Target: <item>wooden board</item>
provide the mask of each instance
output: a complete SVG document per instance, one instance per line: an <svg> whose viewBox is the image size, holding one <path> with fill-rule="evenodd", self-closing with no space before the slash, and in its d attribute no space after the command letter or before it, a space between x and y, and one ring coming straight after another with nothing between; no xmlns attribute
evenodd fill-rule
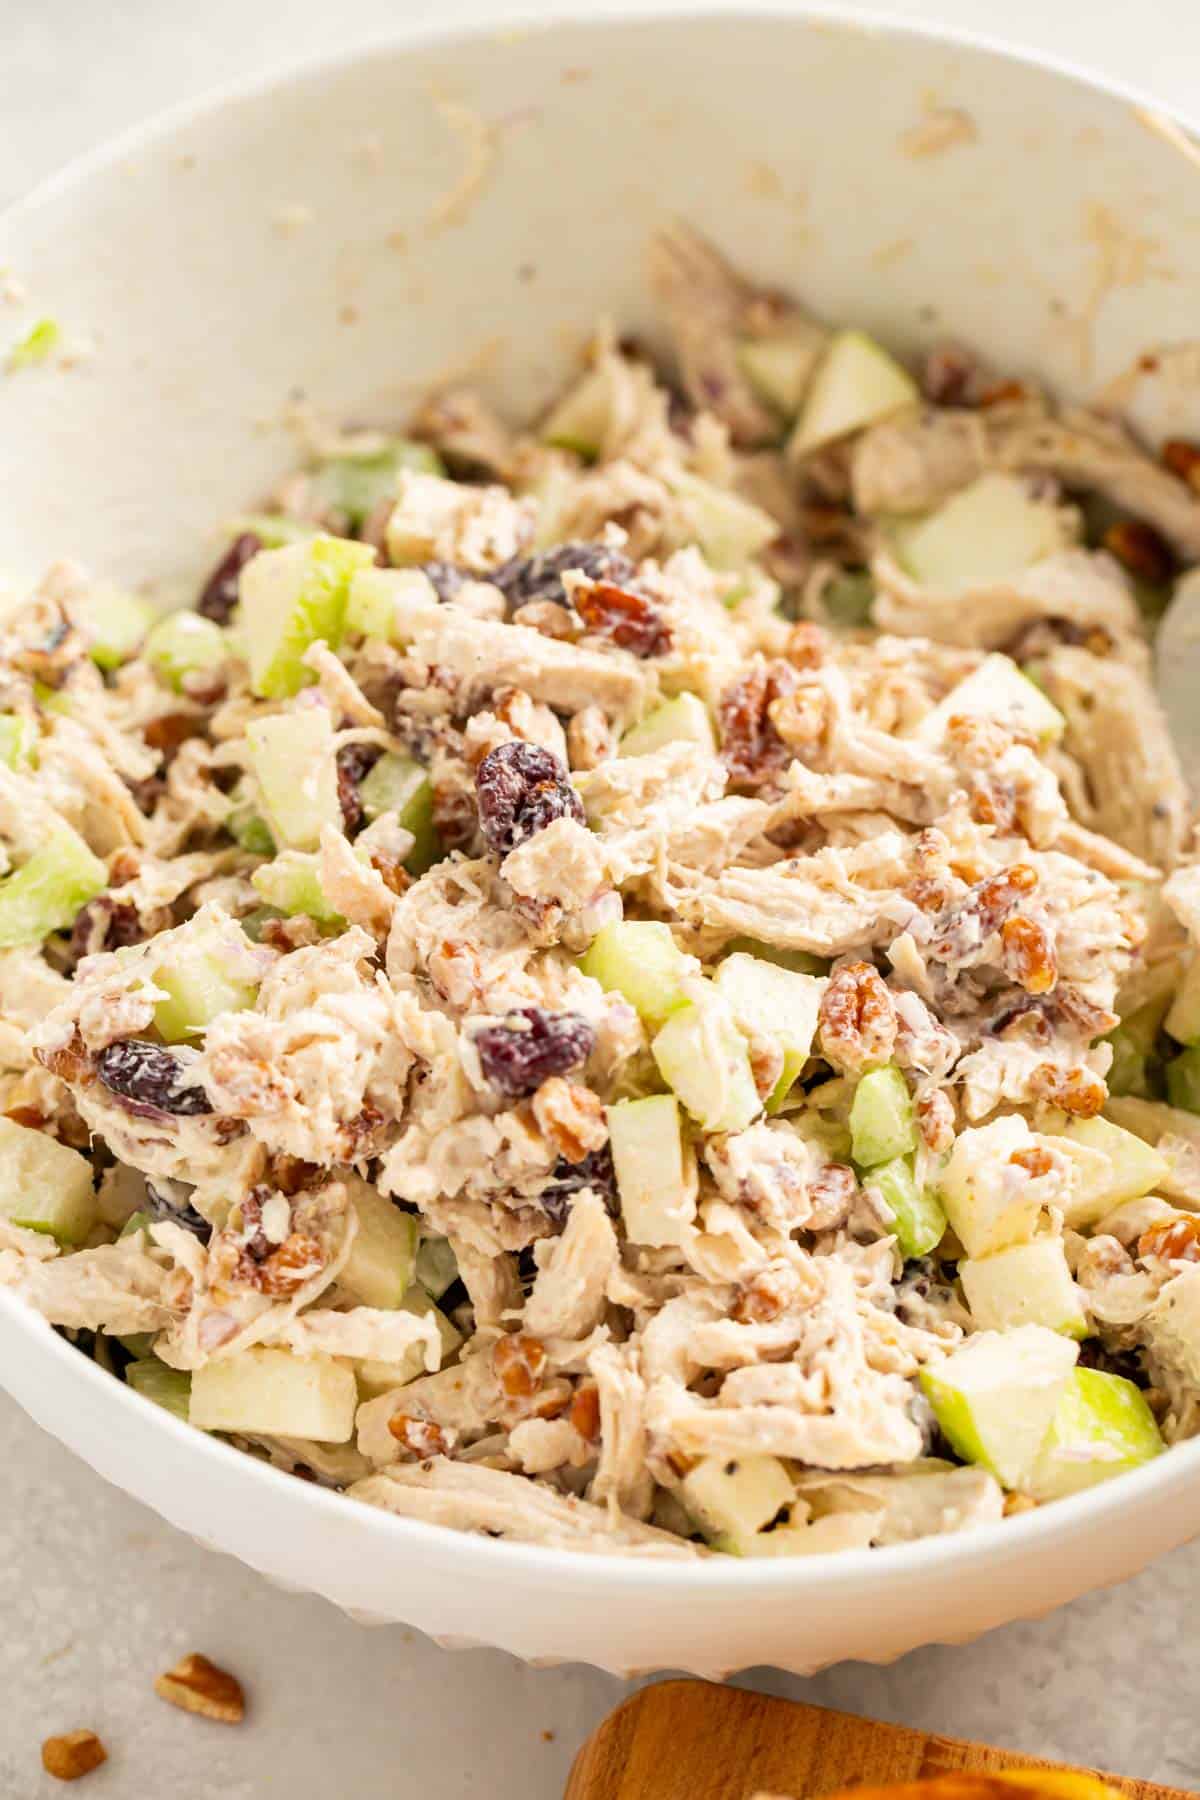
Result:
<svg viewBox="0 0 1200 1800"><path fill-rule="evenodd" d="M962 1770L982 1772L1013 1768L1058 1767L1040 1759L699 1681L675 1681L644 1688L620 1706L583 1745L572 1771L564 1800L747 1800L761 1791L807 1800L857 1783L902 1783ZM1112 1785L1135 1800L1180 1800L1183 1791L1107 1775Z"/></svg>

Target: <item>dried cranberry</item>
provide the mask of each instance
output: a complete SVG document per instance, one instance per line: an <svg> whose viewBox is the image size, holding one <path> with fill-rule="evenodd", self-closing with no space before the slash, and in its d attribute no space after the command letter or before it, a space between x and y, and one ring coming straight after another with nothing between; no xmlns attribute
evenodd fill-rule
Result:
<svg viewBox="0 0 1200 1800"><path fill-rule="evenodd" d="M146 1039L131 1038L113 1043L100 1052L96 1066L98 1075L106 1087L129 1104L132 1110L146 1117L160 1114L191 1115L212 1113L213 1109L202 1087L183 1085L185 1064L177 1054Z"/></svg>
<svg viewBox="0 0 1200 1800"><path fill-rule="evenodd" d="M238 603L240 571L263 546L262 540L255 534L247 532L238 536L211 574L195 604L195 611L222 626L228 623Z"/></svg>
<svg viewBox="0 0 1200 1800"><path fill-rule="evenodd" d="M501 857L562 816L584 823L584 810L563 763L543 747L518 739L497 746L480 761L475 777L480 826L488 847Z"/></svg>
<svg viewBox="0 0 1200 1800"><path fill-rule="evenodd" d="M594 582L611 582L625 588L635 579L636 569L631 560L619 550L598 543L573 543L527 557L514 557L488 578L502 590L513 608L532 600L547 599L562 603L566 597L561 576L568 572L578 571Z"/></svg>
<svg viewBox="0 0 1200 1800"><path fill-rule="evenodd" d="M143 941L145 935L137 909L131 902L115 901L108 895L102 895L86 905L76 916L70 936L69 949L72 960L77 961L87 955L132 945Z"/></svg>
<svg viewBox="0 0 1200 1800"><path fill-rule="evenodd" d="M658 609L641 594L607 581L600 581L578 586L573 593L573 604L588 632L602 637L642 659L664 654L671 646L671 634Z"/></svg>
<svg viewBox="0 0 1200 1800"><path fill-rule="evenodd" d="M176 1224L206 1243L211 1239L213 1226L182 1196L187 1192L182 1183L170 1182L169 1189L178 1190L179 1198L165 1188L159 1189L147 1181L145 1202L143 1209L152 1219Z"/></svg>
<svg viewBox="0 0 1200 1800"><path fill-rule="evenodd" d="M365 823L365 815L359 791L363 780L383 753L377 745L358 742L342 746L336 753L337 791L346 834L353 837Z"/></svg>
<svg viewBox="0 0 1200 1800"><path fill-rule="evenodd" d="M539 1195L539 1203L553 1222L560 1227L564 1224L576 1195L584 1188L591 1188L601 1196L610 1213L616 1216L617 1211L615 1170L610 1146L606 1144L577 1163L570 1163L563 1157L556 1163L550 1184Z"/></svg>
<svg viewBox="0 0 1200 1800"><path fill-rule="evenodd" d="M467 582L474 578L469 571L457 565L437 560L420 565L421 572L425 574L434 588L439 600L444 603L453 599Z"/></svg>
<svg viewBox="0 0 1200 1800"><path fill-rule="evenodd" d="M503 1023L481 1028L473 1038L485 1079L505 1096L515 1098L532 1093L549 1077L562 1075L584 1063L594 1047L595 1035L589 1023L577 1013L556 1013L531 1005L510 1012Z"/></svg>

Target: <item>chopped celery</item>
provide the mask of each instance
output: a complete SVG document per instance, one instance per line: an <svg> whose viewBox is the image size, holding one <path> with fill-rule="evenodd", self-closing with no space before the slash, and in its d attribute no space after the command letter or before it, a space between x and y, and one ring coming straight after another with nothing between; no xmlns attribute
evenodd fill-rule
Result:
<svg viewBox="0 0 1200 1800"><path fill-rule="evenodd" d="M343 515L353 533L358 532L379 503L394 493L397 474L405 468L433 475L444 475L445 469L439 456L430 446L412 440L396 439L380 450L335 457L322 463L312 478L315 496L319 502Z"/></svg>
<svg viewBox="0 0 1200 1800"><path fill-rule="evenodd" d="M71 926L80 910L107 886L107 869L77 833L62 820L54 820L40 845L20 868L0 883L0 949L40 943L48 934Z"/></svg>
<svg viewBox="0 0 1200 1800"><path fill-rule="evenodd" d="M170 964L154 968L153 983L167 995L155 1005L154 1021L161 1036L168 1043L188 1041L221 1014L253 1007L258 985L230 969L230 945L227 938L215 933L209 941L198 935L191 943L181 938L175 943Z"/></svg>
<svg viewBox="0 0 1200 1800"><path fill-rule="evenodd" d="M240 622L245 638L254 692L268 698L291 697L314 678L303 662L304 653L315 640L323 639L336 649L341 640L349 586L355 571L372 562L375 552L368 546L319 534L309 540L258 553L246 565L240 575Z"/></svg>
<svg viewBox="0 0 1200 1800"><path fill-rule="evenodd" d="M876 342L860 330L841 330L834 335L811 380L789 447L792 457L803 457L827 443L850 434L919 401L919 389L909 374Z"/></svg>
<svg viewBox="0 0 1200 1800"><path fill-rule="evenodd" d="M0 758L8 767L16 769L29 767L35 759L35 749L38 735L36 723L28 714L4 713L0 715Z"/></svg>
<svg viewBox="0 0 1200 1800"><path fill-rule="evenodd" d="M688 1002L684 982L696 970L695 962L677 947L668 924L655 921L618 921L601 929L580 961L582 972L597 980L605 990L621 992L649 1027L659 1025Z"/></svg>
<svg viewBox="0 0 1200 1800"><path fill-rule="evenodd" d="M1139 1047L1133 1035L1122 1026L1118 1026L1105 1040L1112 1048L1112 1063L1106 1078L1109 1093L1116 1096L1132 1096L1149 1099L1156 1097L1151 1058Z"/></svg>
<svg viewBox="0 0 1200 1800"><path fill-rule="evenodd" d="M119 666L134 654L155 622L156 611L147 601L113 586L101 585L90 589L77 609L91 658L101 669L110 670Z"/></svg>
<svg viewBox="0 0 1200 1800"><path fill-rule="evenodd" d="M895 1237L902 1255L906 1258L925 1256L939 1243L947 1228L946 1215L934 1191L918 1185L910 1160L906 1157L898 1157L869 1169L864 1177L865 1186L876 1188L892 1215Z"/></svg>
<svg viewBox="0 0 1200 1800"><path fill-rule="evenodd" d="M867 1072L861 1077L855 1091L849 1118L854 1162L866 1168L904 1156L916 1148L916 1131L914 1107L903 1073L894 1063Z"/></svg>
<svg viewBox="0 0 1200 1800"><path fill-rule="evenodd" d="M187 1421L189 1417L192 1378L189 1373L169 1367L153 1356L129 1364L125 1371L125 1383L146 1399L160 1406L181 1420Z"/></svg>
<svg viewBox="0 0 1200 1800"><path fill-rule="evenodd" d="M264 812L275 839L291 849L316 850L324 825L342 829L332 718L324 706L316 705L252 720L246 729L246 738Z"/></svg>
<svg viewBox="0 0 1200 1800"><path fill-rule="evenodd" d="M853 570L847 569L833 576L821 592L821 603L829 619L835 625L848 630L870 625L876 596L875 582L867 570Z"/></svg>
<svg viewBox="0 0 1200 1800"><path fill-rule="evenodd" d="M268 856L274 855L276 848L274 837L264 819L250 807L242 807L232 813L227 821L227 828L241 848L253 855Z"/></svg>
<svg viewBox="0 0 1200 1800"><path fill-rule="evenodd" d="M286 916L305 914L320 924L343 927L346 921L329 903L320 882L318 858L316 854L285 850L269 862L259 866L251 876L251 884L271 908Z"/></svg>
<svg viewBox="0 0 1200 1800"><path fill-rule="evenodd" d="M229 645L225 634L215 622L193 611L181 610L167 615L152 626L145 639L143 655L163 681L177 691L182 690L185 676L219 666L229 658Z"/></svg>
<svg viewBox="0 0 1200 1800"><path fill-rule="evenodd" d="M11 373L44 362L58 346L62 331L54 319L47 317L36 321L22 337L9 350L6 366Z"/></svg>
<svg viewBox="0 0 1200 1800"><path fill-rule="evenodd" d="M1166 1064L1166 1084L1167 1098L1170 1105L1191 1113L1200 1113L1200 1044L1183 1050Z"/></svg>
<svg viewBox="0 0 1200 1800"><path fill-rule="evenodd" d="M0 1114L0 1218L16 1226L52 1236L61 1243L74 1246L84 1243L98 1216L91 1165L84 1156L41 1131L28 1128Z"/></svg>
<svg viewBox="0 0 1200 1800"><path fill-rule="evenodd" d="M377 761L363 780L358 793L366 816L371 821L386 813L395 813L400 826L412 834L415 843L405 865L410 873L418 876L439 860L442 854L441 841L434 822L432 785L427 770L415 761L389 752Z"/></svg>
<svg viewBox="0 0 1200 1800"><path fill-rule="evenodd" d="M263 549L275 549L309 540L319 534L319 529L313 522L283 514L262 514L240 515L228 521L225 528L231 537L250 535L258 538Z"/></svg>
<svg viewBox="0 0 1200 1800"><path fill-rule="evenodd" d="M402 645L409 640L416 619L436 608L440 603L428 577L422 570L367 567L356 572L350 584L344 627L346 635L376 639Z"/></svg>

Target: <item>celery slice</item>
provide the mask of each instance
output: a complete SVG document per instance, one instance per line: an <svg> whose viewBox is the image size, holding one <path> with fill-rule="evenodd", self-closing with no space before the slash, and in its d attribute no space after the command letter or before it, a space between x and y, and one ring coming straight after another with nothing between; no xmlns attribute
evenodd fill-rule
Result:
<svg viewBox="0 0 1200 1800"><path fill-rule="evenodd" d="M335 457L323 462L313 477L314 493L319 503L343 514L352 533L357 533L378 504L394 493L397 475L405 468L441 477L446 470L438 454L429 445L406 439L396 439L381 450Z"/></svg>
<svg viewBox="0 0 1200 1800"><path fill-rule="evenodd" d="M57 819L50 827L48 835L20 869L0 882L0 949L40 943L50 933L70 927L81 908L105 889L107 882L106 866L94 855L80 836L66 822Z"/></svg>
<svg viewBox="0 0 1200 1800"><path fill-rule="evenodd" d="M903 1073L894 1063L864 1073L859 1080L850 1110L850 1123L853 1159L861 1166L869 1168L905 1155L916 1148L915 1111Z"/></svg>
<svg viewBox="0 0 1200 1800"><path fill-rule="evenodd" d="M142 653L163 682L181 692L187 675L220 666L230 657L229 645L225 634L215 622L192 611L182 610L171 613L155 623L146 636Z"/></svg>
<svg viewBox="0 0 1200 1800"><path fill-rule="evenodd" d="M415 843L404 865L412 875L420 875L441 858L442 844L433 817L433 791L427 770L415 761L389 752L377 761L362 782L359 793L366 817L372 821L385 813L395 813L400 826L412 834Z"/></svg>
<svg viewBox="0 0 1200 1800"><path fill-rule="evenodd" d="M877 1189L892 1216L894 1233L901 1253L906 1259L926 1255L939 1243L947 1228L946 1215L936 1195L929 1189L918 1185L911 1163L907 1157L897 1157L869 1169L864 1178L864 1185Z"/></svg>
<svg viewBox="0 0 1200 1800"><path fill-rule="evenodd" d="M134 654L154 624L157 611L145 600L115 587L103 585L90 589L78 608L80 622L88 641L89 656L101 669L109 670L117 668Z"/></svg>
<svg viewBox="0 0 1200 1800"><path fill-rule="evenodd" d="M0 758L9 768L18 769L28 767L35 761L35 749L38 735L35 721L27 714L5 713L0 715Z"/></svg>

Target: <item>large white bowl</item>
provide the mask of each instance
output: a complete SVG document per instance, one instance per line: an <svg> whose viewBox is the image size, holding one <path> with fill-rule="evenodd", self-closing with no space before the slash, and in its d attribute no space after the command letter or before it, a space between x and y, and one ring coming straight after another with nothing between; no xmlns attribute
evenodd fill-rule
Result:
<svg viewBox="0 0 1200 1800"><path fill-rule="evenodd" d="M642 244L655 223L677 212L698 223L759 277L793 287L831 318L857 320L911 349L950 328L1010 368L1031 368L1068 390L1108 377L1147 345L1188 335L1200 290L1200 174L1123 96L997 52L884 27L745 14L551 25L399 42L188 111L87 161L37 194L0 224L0 262L29 285L29 318L48 313L96 349L79 367L31 371L0 386L0 570L27 577L64 552L172 598L213 558L218 520L241 508L292 456L279 421L297 391L338 417L393 418L431 375L493 344L485 372L501 401L528 409L561 376L573 337L602 312L653 336L642 276ZM817 1561L675 1565L544 1552L401 1521L285 1477L180 1424L91 1365L11 1297L0 1293L0 1379L34 1417L102 1473L190 1533L282 1583L319 1592L362 1617L410 1622L445 1642L497 1644L531 1660L582 1659L622 1673L673 1666L713 1675L758 1662L805 1672L842 1657L884 1661L928 1640L957 1641L1127 1576L1198 1528L1200 1443L1081 1498L959 1537ZM957 141L939 155L914 155L913 129L950 107L963 111ZM455 196L474 144L482 181Z"/></svg>

